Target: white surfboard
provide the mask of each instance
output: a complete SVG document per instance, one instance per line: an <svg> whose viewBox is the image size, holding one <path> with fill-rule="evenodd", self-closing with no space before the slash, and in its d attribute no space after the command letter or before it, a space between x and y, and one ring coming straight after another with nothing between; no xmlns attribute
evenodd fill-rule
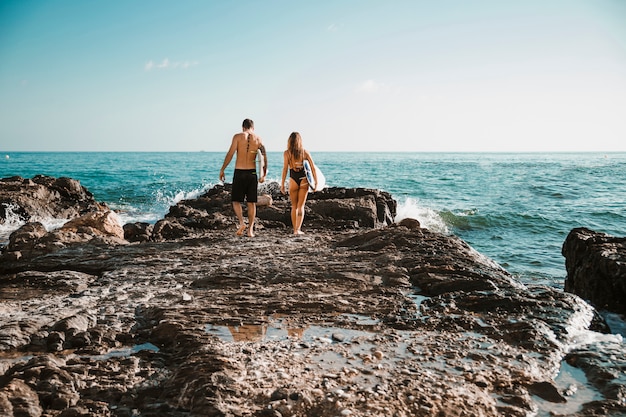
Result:
<svg viewBox="0 0 626 417"><path fill-rule="evenodd" d="M257 152L256 159L256 165L257 175L259 179L263 176L264 168L266 165L266 161L265 157L261 151L260 148Z"/></svg>
<svg viewBox="0 0 626 417"><path fill-rule="evenodd" d="M326 183L325 176L316 164L315 167L314 165L317 178L317 184L316 184L311 167L307 159L303 161L304 168L306 177L309 184L310 191L320 191L325 187Z"/></svg>

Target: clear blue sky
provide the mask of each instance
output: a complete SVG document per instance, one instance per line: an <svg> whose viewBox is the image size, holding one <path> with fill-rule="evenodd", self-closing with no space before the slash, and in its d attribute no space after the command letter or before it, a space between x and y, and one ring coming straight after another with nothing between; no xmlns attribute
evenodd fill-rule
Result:
<svg viewBox="0 0 626 417"><path fill-rule="evenodd" d="M341 0L306 2L283 1L37 0L1 0L0 5L0 151L226 151L243 118L251 118L270 151L283 151L291 131L300 131L310 151L626 151L626 0L431 1Z"/></svg>

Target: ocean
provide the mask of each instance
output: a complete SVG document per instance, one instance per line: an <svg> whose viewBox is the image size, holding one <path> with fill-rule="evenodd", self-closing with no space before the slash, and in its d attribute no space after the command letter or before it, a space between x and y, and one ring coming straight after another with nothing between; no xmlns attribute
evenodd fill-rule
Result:
<svg viewBox="0 0 626 417"><path fill-rule="evenodd" d="M566 273L560 249L571 228L584 227L618 236L626 236L626 153L345 153L313 152L313 158L326 176L328 186L377 188L390 192L399 203L397 220L412 216L432 230L459 236L478 251L494 260L524 283L541 284L563 289ZM171 205L183 199L196 197L218 182L218 173L226 152L168 153L57 153L18 152L0 155L0 178L18 175L27 178L40 174L58 177L65 176L77 179L100 200L119 211L123 223L139 221L154 222L163 217ZM279 181L282 169L282 152L269 152L268 181ZM6 242L10 233L21 225L15 218L9 218L0 228L0 242ZM61 224L58 219L41 219L49 229ZM229 182L232 177L233 161L225 173Z"/></svg>

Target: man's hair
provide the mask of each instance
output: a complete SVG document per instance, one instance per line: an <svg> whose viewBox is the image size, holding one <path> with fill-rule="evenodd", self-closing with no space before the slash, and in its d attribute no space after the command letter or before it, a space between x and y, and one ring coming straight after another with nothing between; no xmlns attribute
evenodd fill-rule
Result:
<svg viewBox="0 0 626 417"><path fill-rule="evenodd" d="M246 129L254 128L254 122L250 119L245 119L242 124L242 126L245 130Z"/></svg>

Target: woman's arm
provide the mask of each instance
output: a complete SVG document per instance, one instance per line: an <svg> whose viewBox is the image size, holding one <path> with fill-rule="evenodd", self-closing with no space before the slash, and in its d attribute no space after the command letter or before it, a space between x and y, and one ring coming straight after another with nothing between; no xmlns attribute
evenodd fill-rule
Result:
<svg viewBox="0 0 626 417"><path fill-rule="evenodd" d="M317 189L318 180L317 177L317 173L315 167L315 165L311 156L308 152L308 151L305 150L305 157L308 161L311 166L311 168L315 183ZM315 191L317 190L312 190Z"/></svg>
<svg viewBox="0 0 626 417"><path fill-rule="evenodd" d="M280 190L282 194L285 194L285 182L287 174L288 168L288 158L287 151L285 151L283 155L284 159L283 163L283 167L280 186Z"/></svg>

